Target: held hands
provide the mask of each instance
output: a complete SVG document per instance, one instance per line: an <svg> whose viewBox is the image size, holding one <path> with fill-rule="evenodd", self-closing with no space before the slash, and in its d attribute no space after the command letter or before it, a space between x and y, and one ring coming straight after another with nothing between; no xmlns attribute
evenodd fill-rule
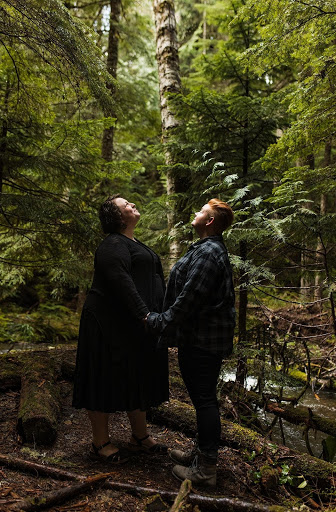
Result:
<svg viewBox="0 0 336 512"><path fill-rule="evenodd" d="M151 313L147 313L147 314L142 320L142 322L145 328L145 330L148 330L147 321L147 319L150 314Z"/></svg>

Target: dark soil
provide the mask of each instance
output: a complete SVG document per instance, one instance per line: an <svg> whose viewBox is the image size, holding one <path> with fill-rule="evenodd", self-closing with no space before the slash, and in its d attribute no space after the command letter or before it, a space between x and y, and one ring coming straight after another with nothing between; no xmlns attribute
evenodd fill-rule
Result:
<svg viewBox="0 0 336 512"><path fill-rule="evenodd" d="M94 474L110 472L112 480L135 485L177 492L181 484L173 476L171 472L173 464L168 456L151 455L143 454L132 457L130 461L120 466L108 466L102 462L93 463L87 456L90 448L90 430L86 412L82 410L76 410L71 407L72 385L64 381L62 385L62 415L60 419L57 440L52 447L41 447L21 444L16 429L16 424L20 395L19 391L8 391L0 396L0 453L5 454L89 476ZM256 457L224 446L220 450L218 470L218 485L215 490L205 491L195 490L198 494L236 498L249 502L255 502L267 504L293 504L293 495L282 485L267 491L261 487L254 474L267 462L262 455ZM42 496L48 492L70 485L71 482L33 475L9 469L3 466L0 470L0 510L8 510L9 504L28 497ZM115 491L99 488L59 506L48 509L55 512L68 511L96 512L111 511L144 511L148 498L142 496L133 496L124 492ZM150 424L150 431L157 441L166 443L170 449L177 447L183 449L191 446L191 440L182 433L170 430ZM129 439L130 431L126 413L111 414L110 427L110 436L121 446L126 445ZM189 402L186 392L181 386L174 386L171 397ZM179 376L176 367L176 352L171 349L171 375Z"/></svg>

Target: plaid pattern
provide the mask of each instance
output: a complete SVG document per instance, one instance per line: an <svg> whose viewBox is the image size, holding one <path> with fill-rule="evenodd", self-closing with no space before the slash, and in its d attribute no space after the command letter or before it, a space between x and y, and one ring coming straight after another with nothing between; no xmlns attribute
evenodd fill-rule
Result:
<svg viewBox="0 0 336 512"><path fill-rule="evenodd" d="M164 313L151 313L147 320L148 327L161 334L160 342L173 346L183 346L190 345L204 349L214 354L223 355L230 353L232 349L233 332L235 324L235 310L234 305L235 297L232 279L232 272L227 252L221 236L213 236L202 239L191 245L187 253L176 263L171 272L167 286L163 309Z"/></svg>

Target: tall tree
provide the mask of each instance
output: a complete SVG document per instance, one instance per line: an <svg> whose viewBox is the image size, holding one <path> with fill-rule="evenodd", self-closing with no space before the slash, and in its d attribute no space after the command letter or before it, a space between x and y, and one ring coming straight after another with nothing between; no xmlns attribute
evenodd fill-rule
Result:
<svg viewBox="0 0 336 512"><path fill-rule="evenodd" d="M178 223L185 223L189 218L190 214L188 209L186 196L189 185L188 175L180 175L177 155L171 142L174 132L179 125L179 121L173 108L173 104L169 99L171 95L178 95L181 91L181 84L174 2L166 0L154 0L153 4L156 30L156 54L158 66L160 90L160 96L162 131L162 138L165 149L165 156L167 171L167 190L169 202L168 221L169 234L171 238L170 249L170 266L176 261L182 252L181 239L181 233L177 228Z"/></svg>
<svg viewBox="0 0 336 512"><path fill-rule="evenodd" d="M88 35L87 30L70 15L61 2L54 0L44 3L32 1L28 4L19 0L2 2L0 23L1 27L1 50L0 102L2 117L1 160L2 186L1 209L1 231L0 240L2 255L0 272L3 284L2 293L15 293L15 287L31 277L36 269L41 269L49 275L49 281L68 282L75 286L81 278L85 281L85 260L90 246L96 242L97 232L91 218L91 212L82 198L88 182L96 181L96 173L100 164L99 144L95 138L102 128L100 120L91 123L82 118L81 109L93 92L103 106L107 106L111 100L105 83L108 77L97 49Z"/></svg>
<svg viewBox="0 0 336 512"><path fill-rule="evenodd" d="M201 201L214 195L218 195L233 205L236 212L236 223L232 231L228 233L231 252L239 254L235 259L235 265L238 270L239 302L238 333L241 346L246 339L247 323L248 288L250 284L249 260L257 243L254 230L253 234L248 232L248 224L250 213L257 212L261 202L260 195L271 192L272 184L266 180L263 170L254 164L265 152L269 144L275 140L275 130L280 116L276 113L277 101L273 98L271 85L265 78L259 79L252 68L244 63L243 56L260 38L255 20L250 18L238 23L236 17L238 8L243 2L210 2L199 6L202 11L206 8L207 39L195 40L195 54L192 66L184 82L190 93L180 97L179 116L183 121L178 129L181 144L184 148L185 158L191 163L192 186L189 191L189 196L197 207ZM238 372L243 377L244 371Z"/></svg>
<svg viewBox="0 0 336 512"><path fill-rule="evenodd" d="M280 214L284 227L291 225L292 230L285 233L298 248L304 245L303 234L310 242L310 252L318 264L323 263L323 279L318 278L321 288L316 293L316 299L321 303L329 300L334 325L336 329L333 283L335 277L334 268L336 263L333 249L335 245L334 230L331 228L336 216L334 202L336 169L334 148L330 144L330 138L336 129L335 122L336 89L334 85L336 76L335 49L336 12L333 0L323 0L319 2L292 2L288 0L257 3L249 0L240 14L242 20L250 16L252 11L260 22L263 44L251 49L249 56L259 69L273 69L290 60L298 71L296 81L284 91L283 97L293 120L276 145L269 147L264 160L264 168L279 182L274 191L275 204L282 205L283 210ZM285 190L297 207L297 213L292 211L290 205L284 203ZM314 154L314 169L309 165L295 165L298 160L307 163ZM293 231L294 219L299 222L301 229ZM318 250L314 255L317 235L319 239ZM304 207L309 200L309 208ZM321 265L317 269L321 274ZM286 219L288 213L288 225Z"/></svg>
<svg viewBox="0 0 336 512"><path fill-rule="evenodd" d="M115 91L115 84L114 82L117 78L118 55L119 41L119 25L121 9L121 0L110 0L109 7L110 11L109 22L108 47L107 48L107 70L113 79L107 85L113 98ZM104 129L102 144L102 156L105 161L111 161L113 157L113 152L114 132L115 128L113 122L110 126ZM115 107L105 110L105 116L116 120L117 115Z"/></svg>

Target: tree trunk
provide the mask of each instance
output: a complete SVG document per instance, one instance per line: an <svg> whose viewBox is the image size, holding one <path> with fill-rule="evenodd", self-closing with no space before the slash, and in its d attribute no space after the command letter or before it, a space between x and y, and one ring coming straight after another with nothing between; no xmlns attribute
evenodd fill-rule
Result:
<svg viewBox="0 0 336 512"><path fill-rule="evenodd" d="M301 473L308 479L315 482L317 481L324 486L335 486L334 466L330 463L296 451L269 441L256 432L229 421L221 419L221 443L226 446L246 450L250 452L254 451L258 454L263 454L271 460L276 460L281 464L286 463L292 466L301 474ZM151 412L151 421L183 432L187 435L194 437L196 432L196 421L194 408L189 405L172 399L168 404L164 404Z"/></svg>
<svg viewBox="0 0 336 512"><path fill-rule="evenodd" d="M154 0L153 4L156 32L156 54L159 78L162 133L163 145L168 142L174 129L178 127L179 122L167 96L172 93L177 94L181 92L180 68L179 63L174 0ZM174 169L177 160L171 149L165 146L165 158L167 169L167 190L169 202L168 211L168 227L171 238L169 260L170 268L181 255L182 248L181 244L182 236L176 226L180 222L184 223L189 221L190 214L186 204L185 195L189 188L189 179L178 175Z"/></svg>
<svg viewBox="0 0 336 512"><path fill-rule="evenodd" d="M246 342L247 309L248 301L248 276L245 268L240 269L239 294L238 334L238 344L239 354L237 366L236 379L239 384L243 385L247 374L247 358L244 353L244 349ZM244 183L247 182L249 159L249 146L247 136L245 133L243 140L243 157L242 174ZM240 257L243 263L245 264L247 260L247 253L248 249L246 240L242 240L239 245L240 253ZM247 98L249 95L249 81L247 78L245 88L245 94ZM244 126L247 133L249 124L247 119Z"/></svg>
<svg viewBox="0 0 336 512"><path fill-rule="evenodd" d="M322 278L322 269L324 266L324 256L323 245L320 237L317 243L316 253L316 258L317 262L321 268L321 270L316 272L315 279L315 291L314 296L315 300L322 300L322 287L321 287L323 279ZM331 163L332 145L332 141L328 140L325 145L323 167L328 167ZM324 193L322 193L320 199L320 216L322 217L326 215L327 209L327 195Z"/></svg>
<svg viewBox="0 0 336 512"><path fill-rule="evenodd" d="M301 251L301 260L302 272L300 281L300 285L302 297L306 300L310 300L312 297L312 286L314 283L314 279L311 272L306 268L311 265L309 264L314 263L315 254L313 257L313 252L311 247L309 247L309 243L307 239L303 244L305 245ZM305 160L299 163L299 165L308 165L311 169L315 169L315 159L313 153L312 155L307 156ZM306 209L311 209L310 202L306 204Z"/></svg>
<svg viewBox="0 0 336 512"><path fill-rule="evenodd" d="M115 81L117 77L118 54L119 42L119 24L121 9L121 0L110 0L110 22L107 53L107 69L113 80L107 85L113 97L115 94ZM102 144L102 157L105 161L109 162L113 160L115 126L111 126L104 129ZM108 117L116 118L116 110L113 108L108 111L103 113Z"/></svg>
<svg viewBox="0 0 336 512"><path fill-rule="evenodd" d="M0 194L2 193L3 185L3 181L5 169L5 165L4 161L7 144L8 122L7 123L8 110L8 106L10 90L10 83L8 77L6 83L6 88L4 96L4 101L2 117L3 117L2 122L1 136L0 151Z"/></svg>

